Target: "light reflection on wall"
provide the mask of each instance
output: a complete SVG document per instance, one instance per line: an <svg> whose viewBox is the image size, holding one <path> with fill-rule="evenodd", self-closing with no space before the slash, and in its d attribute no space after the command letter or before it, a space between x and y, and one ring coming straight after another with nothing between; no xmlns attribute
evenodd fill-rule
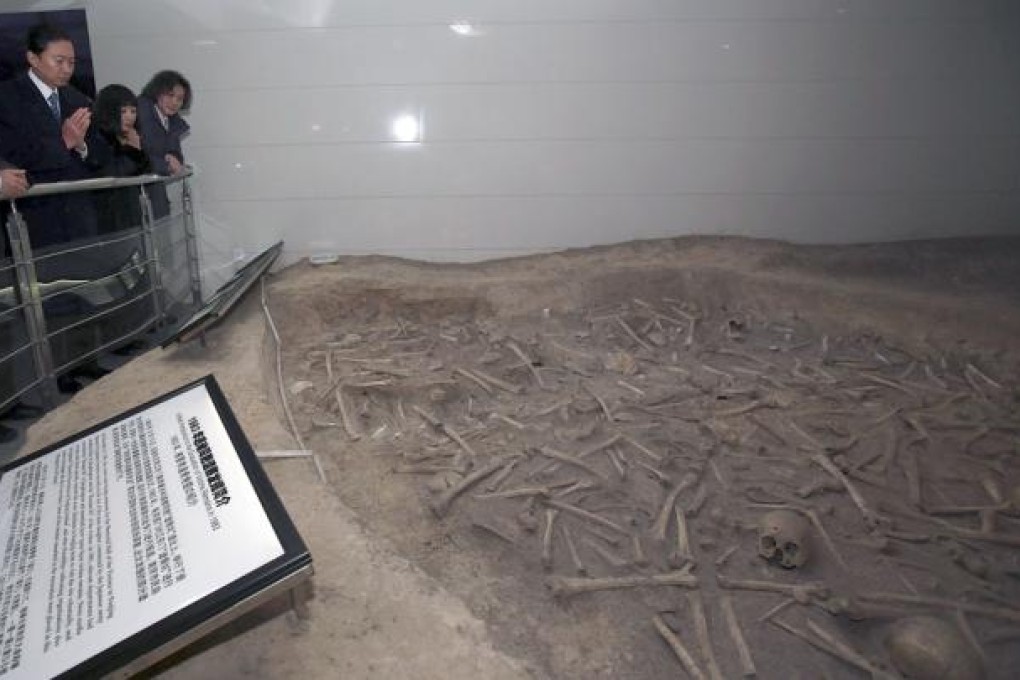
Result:
<svg viewBox="0 0 1020 680"><path fill-rule="evenodd" d="M467 37L478 37L485 34L485 30L479 26L465 21L454 21L448 25L450 30L458 36Z"/></svg>
<svg viewBox="0 0 1020 680"><path fill-rule="evenodd" d="M393 121L391 128L393 137L396 141L404 143L420 143L421 139L422 128L420 116L407 114L396 117Z"/></svg>

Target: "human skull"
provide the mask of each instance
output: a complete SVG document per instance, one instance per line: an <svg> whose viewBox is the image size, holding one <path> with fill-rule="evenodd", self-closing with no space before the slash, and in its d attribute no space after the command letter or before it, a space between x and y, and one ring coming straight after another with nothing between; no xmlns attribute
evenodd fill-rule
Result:
<svg viewBox="0 0 1020 680"><path fill-rule="evenodd" d="M788 569L799 567L805 563L809 556L808 535L809 531L807 521L799 513L789 510L774 510L763 515L759 523L759 554L768 561Z"/></svg>
<svg viewBox="0 0 1020 680"><path fill-rule="evenodd" d="M944 620L930 616L917 616L898 620L892 624L885 642L890 658L897 669L907 677L918 680L980 680L986 676L982 662L956 626Z"/></svg>

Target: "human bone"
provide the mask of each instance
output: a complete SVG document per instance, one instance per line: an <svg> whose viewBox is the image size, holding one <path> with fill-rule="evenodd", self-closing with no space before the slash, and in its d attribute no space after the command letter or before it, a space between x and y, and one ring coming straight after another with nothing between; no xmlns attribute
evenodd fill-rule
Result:
<svg viewBox="0 0 1020 680"><path fill-rule="evenodd" d="M763 515L759 523L759 554L767 560L789 569L802 566L809 557L809 529L807 520L799 513L789 510L774 510Z"/></svg>

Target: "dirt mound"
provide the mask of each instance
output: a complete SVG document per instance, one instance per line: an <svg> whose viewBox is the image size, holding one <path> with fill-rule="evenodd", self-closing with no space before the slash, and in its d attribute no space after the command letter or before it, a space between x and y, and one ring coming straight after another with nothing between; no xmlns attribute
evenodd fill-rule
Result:
<svg viewBox="0 0 1020 680"><path fill-rule="evenodd" d="M536 661L555 678L664 677L682 666L668 643L685 645L697 667L733 678L754 664L760 677L855 676L850 666L892 668L882 642L892 620L933 609L979 641L995 678L1020 661L1016 650L995 642L1003 623L1020 624L1017 551L1020 533L1012 497L1020 481L1016 435L1020 428L1016 334L1020 319L1002 285L1017 281L1016 239L817 249L741 239L676 239L474 265L426 265L381 258L342 260L335 266L291 268L272 284L272 309L284 334L285 372L303 439L337 463L331 482L362 522L469 604L509 653ZM781 507L807 518L809 562L791 571L759 556L758 518Z"/></svg>

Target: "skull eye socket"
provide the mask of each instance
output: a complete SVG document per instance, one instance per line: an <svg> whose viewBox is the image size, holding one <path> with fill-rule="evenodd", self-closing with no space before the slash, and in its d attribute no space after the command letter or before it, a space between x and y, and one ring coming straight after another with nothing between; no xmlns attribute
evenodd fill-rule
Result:
<svg viewBox="0 0 1020 680"><path fill-rule="evenodd" d="M763 536L761 539L761 547L765 550L770 551L774 551L777 546L776 542L774 538L770 536Z"/></svg>
<svg viewBox="0 0 1020 680"><path fill-rule="evenodd" d="M782 551L791 559L796 558L799 551L799 547L796 543L788 542L783 545Z"/></svg>

